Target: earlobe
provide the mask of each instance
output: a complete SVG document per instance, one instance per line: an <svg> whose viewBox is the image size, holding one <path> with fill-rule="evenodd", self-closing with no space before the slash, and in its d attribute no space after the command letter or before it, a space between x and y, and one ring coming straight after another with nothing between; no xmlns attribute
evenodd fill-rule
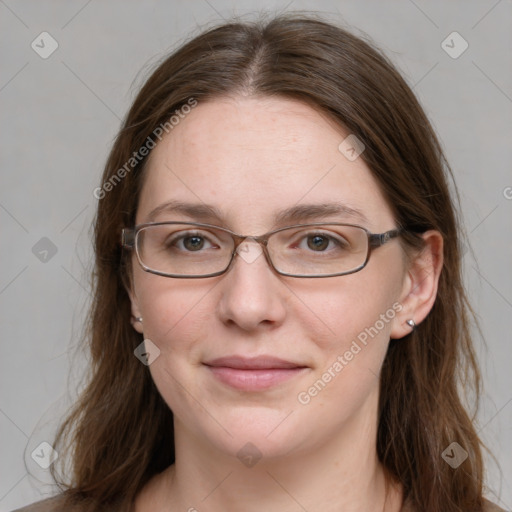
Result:
<svg viewBox="0 0 512 512"><path fill-rule="evenodd" d="M138 317L132 316L131 321L132 325L136 331L140 333L141 334L143 334L143 327L142 322L143 324L143 319L142 317Z"/></svg>
<svg viewBox="0 0 512 512"><path fill-rule="evenodd" d="M424 248L415 255L410 262L404 281L401 301L402 309L399 314L395 317L390 335L394 339L400 339L414 330L426 317L433 307L437 294L439 280L443 264L443 237L437 230L429 230L422 235L424 242Z"/></svg>
<svg viewBox="0 0 512 512"><path fill-rule="evenodd" d="M129 288L128 292L131 303L131 323L134 329L141 334L143 334L143 318L139 307L137 298L133 290L134 289Z"/></svg>

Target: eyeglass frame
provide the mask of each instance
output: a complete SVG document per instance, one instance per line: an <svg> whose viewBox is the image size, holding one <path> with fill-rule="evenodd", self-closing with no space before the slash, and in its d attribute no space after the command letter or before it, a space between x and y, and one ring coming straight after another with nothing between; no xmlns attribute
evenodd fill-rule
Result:
<svg viewBox="0 0 512 512"><path fill-rule="evenodd" d="M337 277L355 273L365 268L369 261L372 251L382 246L391 240L401 235L406 230L402 228L395 228L379 234L372 233L365 227L355 224L346 223L326 222L299 224L279 228L258 236L236 234L227 228L215 225L195 222L166 221L145 223L130 228L123 228L121 234L121 245L123 249L131 250L135 249L137 259L142 269L147 272L164 277L189 279L215 277L225 274L232 265L238 248L242 242L248 239L253 240L261 246L267 262L272 269L280 275L297 278L314 278ZM355 269L341 273L318 275L299 275L282 272L275 267L267 247L269 238L274 234L292 228L308 227L310 226L345 226L358 228L364 231L368 237L367 254L364 263ZM177 225L175 224L191 226L214 228L230 234L235 244L229 262L224 270L218 272L202 275L195 275L170 274L154 270L144 265L140 257L136 241L138 233L144 228L161 225Z"/></svg>

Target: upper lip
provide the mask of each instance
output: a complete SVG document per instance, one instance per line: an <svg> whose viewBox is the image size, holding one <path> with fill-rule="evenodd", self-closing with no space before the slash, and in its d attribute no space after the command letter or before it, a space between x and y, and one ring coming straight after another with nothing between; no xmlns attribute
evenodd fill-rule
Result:
<svg viewBox="0 0 512 512"><path fill-rule="evenodd" d="M227 367L237 369L245 369L249 370L254 369L279 369L304 368L305 365L300 364L274 357L270 356L246 357L233 355L233 356L223 357L207 361L204 364L208 366L219 367Z"/></svg>

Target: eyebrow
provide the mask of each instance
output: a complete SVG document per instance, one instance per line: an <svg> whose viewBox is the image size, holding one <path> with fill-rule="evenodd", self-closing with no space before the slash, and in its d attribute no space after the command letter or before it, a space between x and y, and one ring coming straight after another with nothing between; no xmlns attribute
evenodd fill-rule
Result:
<svg viewBox="0 0 512 512"><path fill-rule="evenodd" d="M365 223L369 223L368 219L362 211L344 204L336 202L328 202L330 203L308 204L302 204L278 211L274 214L273 221L276 225L284 225L296 222L298 223L307 222L334 216L349 218ZM215 206L203 203L191 203L173 200L164 203L156 207L149 213L147 222L154 222L157 217L163 214L180 214L201 222L208 222L215 221L224 226L227 225L226 219L220 210L215 207Z"/></svg>

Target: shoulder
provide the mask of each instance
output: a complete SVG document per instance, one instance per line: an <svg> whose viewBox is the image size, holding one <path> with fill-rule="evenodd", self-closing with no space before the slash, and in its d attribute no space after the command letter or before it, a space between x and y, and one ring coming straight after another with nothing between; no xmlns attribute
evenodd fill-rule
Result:
<svg viewBox="0 0 512 512"><path fill-rule="evenodd" d="M14 511L12 512L57 512L61 510L64 500L63 496L60 495L40 501L39 501Z"/></svg>
<svg viewBox="0 0 512 512"><path fill-rule="evenodd" d="M505 510L499 507L495 504L487 500L484 500L484 509L483 507L484 512L506 512Z"/></svg>
<svg viewBox="0 0 512 512"><path fill-rule="evenodd" d="M70 505L69 501L64 493L62 493L55 496L31 504L13 511L11 512L76 512L88 510L96 510L96 507L84 506L88 503L86 502L80 505Z"/></svg>

